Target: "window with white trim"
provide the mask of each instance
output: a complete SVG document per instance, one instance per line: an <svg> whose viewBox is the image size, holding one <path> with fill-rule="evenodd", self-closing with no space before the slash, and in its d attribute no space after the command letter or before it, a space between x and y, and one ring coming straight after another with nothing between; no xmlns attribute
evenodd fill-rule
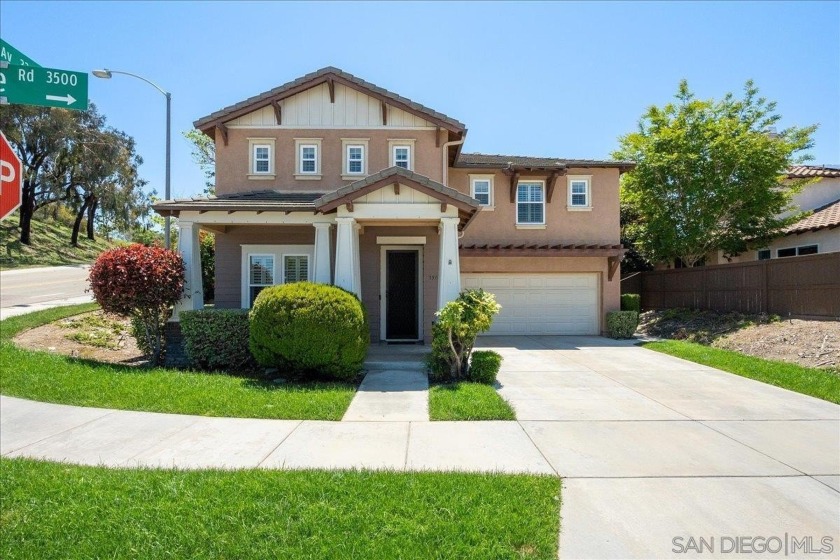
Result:
<svg viewBox="0 0 840 560"><path fill-rule="evenodd" d="M351 175L364 174L365 165L364 164L364 145L347 145L346 150L346 174Z"/></svg>
<svg viewBox="0 0 840 560"><path fill-rule="evenodd" d="M591 207L590 181L590 177L578 177L572 176L568 178L568 207L571 209L587 209Z"/></svg>
<svg viewBox="0 0 840 560"><path fill-rule="evenodd" d="M266 144L253 144L253 166L252 173L257 174L266 174L271 172L271 161L270 146Z"/></svg>
<svg viewBox="0 0 840 560"><path fill-rule="evenodd" d="M249 307L252 307L256 298L261 291L265 288L273 285L275 276L274 271L274 255L252 254L248 258L249 296Z"/></svg>
<svg viewBox="0 0 840 560"><path fill-rule="evenodd" d="M318 152L317 145L311 144L301 144L299 154L299 174L317 174L318 170L317 160Z"/></svg>
<svg viewBox="0 0 840 560"><path fill-rule="evenodd" d="M471 178L471 196L479 201L480 205L486 207L493 207L493 182L492 177L487 177L475 177Z"/></svg>
<svg viewBox="0 0 840 560"><path fill-rule="evenodd" d="M541 225L545 223L545 217L544 186L542 182L519 182L517 186L517 196L516 200L517 208L517 224L528 225Z"/></svg>
<svg viewBox="0 0 840 560"><path fill-rule="evenodd" d="M404 145L393 145L392 160L393 158L392 165L406 169L411 169L411 147Z"/></svg>
<svg viewBox="0 0 840 560"><path fill-rule="evenodd" d="M818 254L818 245L814 244L812 245L808 245L786 248L777 250L777 257L781 258L785 257L800 256L815 254Z"/></svg>
<svg viewBox="0 0 840 560"><path fill-rule="evenodd" d="M284 255L284 283L300 282L309 280L309 255Z"/></svg>

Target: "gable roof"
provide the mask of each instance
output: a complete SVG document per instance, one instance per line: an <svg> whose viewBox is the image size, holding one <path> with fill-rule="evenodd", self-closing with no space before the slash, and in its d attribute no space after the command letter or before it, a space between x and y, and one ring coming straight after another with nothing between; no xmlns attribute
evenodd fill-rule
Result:
<svg viewBox="0 0 840 560"><path fill-rule="evenodd" d="M833 178L840 177L840 167L832 166L825 166L800 165L791 167L787 171L788 178L807 178L818 177Z"/></svg>
<svg viewBox="0 0 840 560"><path fill-rule="evenodd" d="M823 229L831 229L840 226L840 198L814 210L812 214L787 227L783 231L787 234L796 234Z"/></svg>
<svg viewBox="0 0 840 560"><path fill-rule="evenodd" d="M258 211L316 211L314 201L324 194L317 192L291 192L275 190L259 190L220 196L195 197L160 201L153 205L154 210L162 215L177 215L182 211Z"/></svg>
<svg viewBox="0 0 840 560"><path fill-rule="evenodd" d="M469 153L461 153L455 163L454 167L479 168L514 168L537 169L561 169L575 167L591 167L618 168L623 172L635 168L635 163L630 161L610 160L571 159L559 158L503 155L495 154Z"/></svg>
<svg viewBox="0 0 840 560"><path fill-rule="evenodd" d="M437 125L454 132L464 132L466 128L464 124L455 119L366 81L338 68L329 66L262 93L198 119L193 123L195 128L205 131L210 128L281 100L324 83L336 82L379 99L384 102L432 122Z"/></svg>
<svg viewBox="0 0 840 560"><path fill-rule="evenodd" d="M427 194L447 204L452 204L461 210L471 214L478 210L479 202L475 199L413 171L394 166L349 184L333 192L328 193L315 200L314 205L322 212L328 212L363 195L394 183L404 184Z"/></svg>

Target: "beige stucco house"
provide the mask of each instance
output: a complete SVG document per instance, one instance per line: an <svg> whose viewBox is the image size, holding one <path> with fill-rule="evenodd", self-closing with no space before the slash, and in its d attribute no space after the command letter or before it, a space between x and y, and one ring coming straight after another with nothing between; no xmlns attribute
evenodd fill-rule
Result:
<svg viewBox="0 0 840 560"><path fill-rule="evenodd" d="M490 332L502 334L597 334L605 331L605 313L619 308L619 265L623 252L619 239L619 175L633 166L628 162L472 154L463 152L467 129L461 122L330 66L197 120L194 126L216 141L216 197L161 201L154 207L159 213L178 217L179 245L187 267L187 295L178 310L203 307L197 232L202 229L216 232L216 308L248 308L265 285L304 280L335 284L359 295L369 313L372 341L429 341L434 313L463 289L481 287L494 293L503 307Z"/></svg>

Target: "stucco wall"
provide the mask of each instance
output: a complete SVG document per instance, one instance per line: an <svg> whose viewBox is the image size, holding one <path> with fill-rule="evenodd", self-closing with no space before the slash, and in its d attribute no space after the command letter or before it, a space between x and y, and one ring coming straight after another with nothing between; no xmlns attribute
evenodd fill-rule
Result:
<svg viewBox="0 0 840 560"><path fill-rule="evenodd" d="M798 234L789 235L782 238L778 239L769 245L773 259L777 258L777 250L792 247L796 247L807 245L817 244L819 253L823 253L836 252L840 251L840 228L826 229ZM724 264L728 262L748 262L757 260L757 250L751 250L731 259L731 261L727 261L719 251L717 261L709 264Z"/></svg>
<svg viewBox="0 0 840 560"><path fill-rule="evenodd" d="M299 129L277 128L230 128L228 134L228 146L224 145L221 134L216 134L216 191L218 195L269 189L280 189L296 192L329 192L349 184L350 180L342 180L343 156L342 138L369 139L367 152L368 174L373 174L390 166L389 140L415 139L412 166L413 170L436 181L442 181L442 147L436 147L436 130L386 129ZM295 138L321 138L321 180L296 180L297 162ZM248 177L250 170L249 138L275 138L274 163L275 178L252 179Z"/></svg>
<svg viewBox="0 0 840 560"><path fill-rule="evenodd" d="M462 240L462 244L507 244L511 243L568 244L618 244L620 240L619 205L619 173L617 169L569 169L568 175L591 175L592 211L571 211L567 209L568 180L566 176L558 177L551 202L545 205L546 229L516 229L516 204L510 201L510 179L499 170L449 169L449 186L470 195L470 174L492 174L494 178L494 210L483 209L470 225ZM546 180L546 174L520 177L520 181L533 180Z"/></svg>
<svg viewBox="0 0 840 560"><path fill-rule="evenodd" d="M821 178L818 182L808 185L799 193L793 197L793 202L800 210L812 210L834 201L840 199L840 178Z"/></svg>
<svg viewBox="0 0 840 560"><path fill-rule="evenodd" d="M601 290L600 299L600 329L603 334L606 330L605 314L610 311L620 310L620 276L618 272L614 274L612 281L608 280L608 263L606 258L596 257L542 257L538 258L524 257L507 257L503 258L483 257L460 257L461 273L552 273L575 272L589 272L598 273Z"/></svg>

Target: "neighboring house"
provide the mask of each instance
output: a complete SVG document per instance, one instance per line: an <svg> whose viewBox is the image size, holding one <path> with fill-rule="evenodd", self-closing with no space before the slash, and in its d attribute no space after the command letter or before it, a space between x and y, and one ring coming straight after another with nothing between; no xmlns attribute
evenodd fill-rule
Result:
<svg viewBox="0 0 840 560"><path fill-rule="evenodd" d="M793 204L796 209L783 215L802 212L810 212L807 216L786 228L783 235L767 246L747 251L728 260L719 252L707 259L707 264L720 264L744 262L834 252L840 252L840 173L840 167L816 166L800 165L787 170L789 179L817 178L817 182L808 185L793 197Z"/></svg>
<svg viewBox="0 0 840 560"><path fill-rule="evenodd" d="M161 201L154 206L160 214L178 216L180 250L187 266L187 297L178 309L202 308L198 232L202 228L216 233L215 306L221 308L248 308L266 285L305 280L334 284L357 294L368 309L372 341L429 341L435 312L465 288L483 288L494 293L503 307L490 332L510 334L597 334L605 331L605 313L619 309L619 263L623 253L619 240L619 174L633 167L631 162L522 157L462 153L467 127L454 119L330 66L197 120L194 126L216 141L216 197Z"/></svg>

